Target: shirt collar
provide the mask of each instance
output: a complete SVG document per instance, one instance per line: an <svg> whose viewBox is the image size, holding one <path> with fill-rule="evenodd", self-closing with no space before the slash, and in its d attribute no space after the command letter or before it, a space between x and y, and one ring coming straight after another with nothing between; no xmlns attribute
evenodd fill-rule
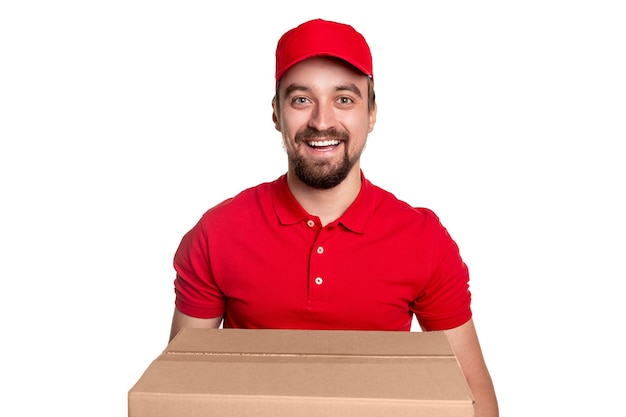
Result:
<svg viewBox="0 0 626 417"><path fill-rule="evenodd" d="M279 220L282 225L289 225L298 223L310 217L310 216L297 201L289 189L287 182L287 175L284 174L274 182L273 193L272 193L275 212Z"/></svg>
<svg viewBox="0 0 626 417"><path fill-rule="evenodd" d="M354 201L340 218L335 222L340 224L350 231L357 233L364 233L368 222L375 208L375 187L364 176L361 171L361 188L359 193ZM296 224L312 217L297 201L289 189L286 177L286 173L274 182L273 202L276 214L281 224L286 225Z"/></svg>

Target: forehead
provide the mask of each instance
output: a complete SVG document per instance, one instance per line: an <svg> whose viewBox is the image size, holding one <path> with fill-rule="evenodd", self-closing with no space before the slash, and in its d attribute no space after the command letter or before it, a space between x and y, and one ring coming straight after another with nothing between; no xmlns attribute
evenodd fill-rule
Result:
<svg viewBox="0 0 626 417"><path fill-rule="evenodd" d="M336 89L343 85L348 85L352 84L362 91L367 92L367 76L345 61L336 58L326 57L313 57L300 62L296 64L287 70L279 82L279 91L284 91L294 85L304 88L313 90L318 89Z"/></svg>

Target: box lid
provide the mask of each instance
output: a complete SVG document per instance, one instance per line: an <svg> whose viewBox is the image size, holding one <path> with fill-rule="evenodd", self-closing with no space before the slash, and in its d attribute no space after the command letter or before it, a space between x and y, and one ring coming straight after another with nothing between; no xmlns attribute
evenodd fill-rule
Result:
<svg viewBox="0 0 626 417"><path fill-rule="evenodd" d="M443 332L324 331L293 330L183 329L149 368L129 392L129 417L152 416L195 415L193 410L205 410L196 415L238 416L243 415L291 416L298 415L383 415L387 416L402 415L473 415L473 400L457 361ZM211 409L216 414L206 414Z"/></svg>

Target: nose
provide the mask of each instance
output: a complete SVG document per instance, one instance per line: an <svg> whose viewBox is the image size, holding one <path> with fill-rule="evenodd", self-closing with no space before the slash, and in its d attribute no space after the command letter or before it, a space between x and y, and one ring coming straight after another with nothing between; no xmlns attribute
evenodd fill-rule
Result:
<svg viewBox="0 0 626 417"><path fill-rule="evenodd" d="M317 102L312 112L311 117L309 121L309 126L316 129L320 131L326 130L332 127L335 127L336 121L335 108L333 104L324 102Z"/></svg>

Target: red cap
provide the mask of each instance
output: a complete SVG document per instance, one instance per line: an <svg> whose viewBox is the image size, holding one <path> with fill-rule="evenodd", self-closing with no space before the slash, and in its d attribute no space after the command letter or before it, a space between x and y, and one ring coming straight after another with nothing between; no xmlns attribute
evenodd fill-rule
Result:
<svg viewBox="0 0 626 417"><path fill-rule="evenodd" d="M276 51L276 82L278 82L284 73L292 66L306 59L317 56L327 56L339 58L349 63L365 74L373 78L372 61L371 53L365 38L350 25L320 19L316 19L304 23L286 32L279 40Z"/></svg>

